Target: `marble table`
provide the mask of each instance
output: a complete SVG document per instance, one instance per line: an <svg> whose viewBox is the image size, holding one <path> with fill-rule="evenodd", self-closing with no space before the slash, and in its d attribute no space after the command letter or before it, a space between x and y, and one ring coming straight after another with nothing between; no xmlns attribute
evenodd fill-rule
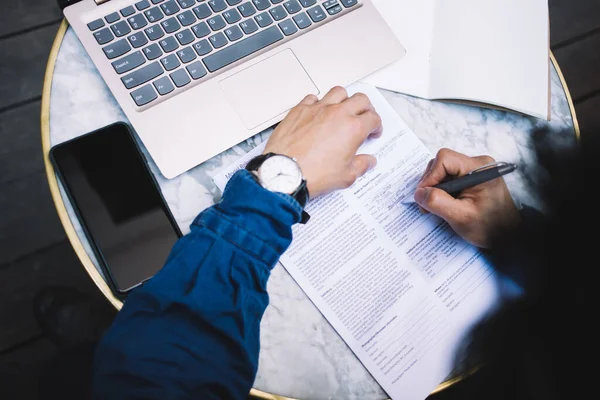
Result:
<svg viewBox="0 0 600 400"><path fill-rule="evenodd" d="M269 393L299 398L382 399L387 397L385 393L284 269L280 266L274 269L268 285L271 302L264 316L261 332L262 350L253 394L266 399L283 398ZM442 147L449 147L470 155L489 154L499 160L518 163L521 167L519 172L506 177L515 201L541 206L534 190L537 167L535 154L532 150L532 128L548 126L554 130L563 130L562 134L554 133L548 137L553 146L566 147L575 145L578 135L577 125L569 95L557 65L553 58L551 64L552 122L499 111L423 100L387 91L381 91L398 113L433 153ZM62 223L83 265L104 295L118 308L122 305L110 292L82 230L47 158L49 147L114 122L127 120L72 30L63 22L51 53L45 82L42 109L42 139L50 188ZM191 222L198 213L219 199L221 193L210 180L219 170L267 138L271 132L267 130L172 180L163 178L147 153L147 158L168 203L182 231L187 234Z"/></svg>

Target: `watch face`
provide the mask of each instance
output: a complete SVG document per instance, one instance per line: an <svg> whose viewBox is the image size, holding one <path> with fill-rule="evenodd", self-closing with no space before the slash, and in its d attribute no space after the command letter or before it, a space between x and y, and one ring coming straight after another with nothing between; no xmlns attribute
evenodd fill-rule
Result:
<svg viewBox="0 0 600 400"><path fill-rule="evenodd" d="M265 160L259 168L257 172L262 186L270 191L291 194L295 192L302 183L303 176L298 164L292 159L286 156L276 155Z"/></svg>

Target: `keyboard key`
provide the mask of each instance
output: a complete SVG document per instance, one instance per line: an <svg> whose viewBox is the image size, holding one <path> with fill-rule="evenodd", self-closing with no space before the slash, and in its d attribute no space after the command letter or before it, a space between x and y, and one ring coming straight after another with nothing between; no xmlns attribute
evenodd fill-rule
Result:
<svg viewBox="0 0 600 400"><path fill-rule="evenodd" d="M188 63L195 59L196 59L196 55L194 51L193 51L191 47L187 47L177 51L177 54L180 59L183 63Z"/></svg>
<svg viewBox="0 0 600 400"><path fill-rule="evenodd" d="M178 58L173 54L159 60L167 72L170 71L180 66L181 64Z"/></svg>
<svg viewBox="0 0 600 400"><path fill-rule="evenodd" d="M201 56L205 55L211 52L212 51L212 47L208 41L208 40L204 39L199 42L194 44L193 46L198 55Z"/></svg>
<svg viewBox="0 0 600 400"><path fill-rule="evenodd" d="M308 14L312 20L312 21L316 23L321 21L326 18L326 15L324 11L321 7L321 6L318 5L308 10Z"/></svg>
<svg viewBox="0 0 600 400"><path fill-rule="evenodd" d="M127 17L135 13L135 10L133 6L129 6L121 10L120 11L121 15L122 15L125 17Z"/></svg>
<svg viewBox="0 0 600 400"><path fill-rule="evenodd" d="M333 7L327 8L327 11L330 15L334 15L342 11L342 7L339 5Z"/></svg>
<svg viewBox="0 0 600 400"><path fill-rule="evenodd" d="M94 31L104 26L105 25L103 20L101 19L97 19L87 24L88 28L92 31Z"/></svg>
<svg viewBox="0 0 600 400"><path fill-rule="evenodd" d="M203 61L209 71L214 72L222 68L283 39L283 35L277 27L273 26L240 41L226 48L204 58Z"/></svg>
<svg viewBox="0 0 600 400"><path fill-rule="evenodd" d="M241 16L239 12L235 9L232 9L227 11L222 14L225 19L229 24L233 24L241 20Z"/></svg>
<svg viewBox="0 0 600 400"><path fill-rule="evenodd" d="M212 14L211 10L210 9L207 4L201 4L193 9L193 10L196 15L198 19L202 19L206 18Z"/></svg>
<svg viewBox="0 0 600 400"><path fill-rule="evenodd" d="M150 9L145 11L144 13L146 17L150 23L158 21L164 18L164 16L161 10L158 7L154 7Z"/></svg>
<svg viewBox="0 0 600 400"><path fill-rule="evenodd" d="M177 0L178 3L181 8L183 9L191 7L195 4L195 1L193 0Z"/></svg>
<svg viewBox="0 0 600 400"><path fill-rule="evenodd" d="M153 84L156 89L160 95L165 95L171 92L175 89L169 77L165 76L153 82Z"/></svg>
<svg viewBox="0 0 600 400"><path fill-rule="evenodd" d="M192 24L197 20L192 12L193 11L188 10L183 13L177 15L177 18L179 22L180 22L182 26L188 26Z"/></svg>
<svg viewBox="0 0 600 400"><path fill-rule="evenodd" d="M271 3L274 4L278 4L282 2L284 0L271 0Z"/></svg>
<svg viewBox="0 0 600 400"><path fill-rule="evenodd" d="M106 44L114 39L114 37L109 28L105 28L99 31L98 31L93 34L97 41L100 45Z"/></svg>
<svg viewBox="0 0 600 400"><path fill-rule="evenodd" d="M155 25L145 29L145 32L149 39L154 41L159 39L164 36L164 32L160 26L161 25Z"/></svg>
<svg viewBox="0 0 600 400"><path fill-rule="evenodd" d="M302 13L295 15L293 18L295 22L298 26L300 29L304 29L312 25L312 23L305 12L302 12Z"/></svg>
<svg viewBox="0 0 600 400"><path fill-rule="evenodd" d="M112 23L118 21L120 18L118 12L114 12L110 14L106 16L105 15L105 19L108 23Z"/></svg>
<svg viewBox="0 0 600 400"><path fill-rule="evenodd" d="M209 25L213 31L217 31L225 27L226 26L226 22L225 21L220 15L217 15L213 17L208 19L207 21Z"/></svg>
<svg viewBox="0 0 600 400"><path fill-rule="evenodd" d="M237 7L239 11L242 15L244 17L248 17L256 13L256 9L254 7L251 2L247 2Z"/></svg>
<svg viewBox="0 0 600 400"><path fill-rule="evenodd" d="M283 6L280 5L270 10L269 11L272 17L275 21L278 21L283 19L287 17L287 15L288 15L283 7Z"/></svg>
<svg viewBox="0 0 600 400"><path fill-rule="evenodd" d="M220 48L226 45L228 42L226 38L222 32L218 32L218 33L214 35L209 37L210 42L215 49Z"/></svg>
<svg viewBox="0 0 600 400"><path fill-rule="evenodd" d="M197 38L201 38L206 36L210 34L212 32L208 26L205 22L200 22L202 23L197 24L192 27L192 29Z"/></svg>
<svg viewBox="0 0 600 400"><path fill-rule="evenodd" d="M162 27L165 31L167 33L172 33L180 29L181 27L176 18L172 17L160 23Z"/></svg>
<svg viewBox="0 0 600 400"><path fill-rule="evenodd" d="M238 26L235 25L225 29L225 33L230 41L234 41L238 40L242 38L243 34L241 30Z"/></svg>
<svg viewBox="0 0 600 400"><path fill-rule="evenodd" d="M153 60L158 58L162 56L164 54L163 53L158 45L159 44L154 43L144 48L143 51L145 55L148 60Z"/></svg>
<svg viewBox="0 0 600 400"><path fill-rule="evenodd" d="M268 12L264 12L256 16L255 19L259 26L261 27L265 27L273 23L273 21Z"/></svg>
<svg viewBox="0 0 600 400"><path fill-rule="evenodd" d="M120 37L128 34L132 31L126 21L121 21L113 25L111 25L111 28L116 37Z"/></svg>
<svg viewBox="0 0 600 400"><path fill-rule="evenodd" d="M165 3L161 4L160 6L165 15L171 15L176 13L181 10L175 1L176 0L170 0Z"/></svg>
<svg viewBox="0 0 600 400"><path fill-rule="evenodd" d="M271 4L270 4L269 0L252 0L252 2L259 11L265 10L265 9L269 8Z"/></svg>
<svg viewBox="0 0 600 400"><path fill-rule="evenodd" d="M299 0L303 7L307 8L312 6L316 4L316 0Z"/></svg>
<svg viewBox="0 0 600 400"><path fill-rule="evenodd" d="M240 3L241 3L242 0L226 0L229 5L232 6L236 5Z"/></svg>
<svg viewBox="0 0 600 400"><path fill-rule="evenodd" d="M151 0L153 4L157 4L162 2L163 1L165 0Z"/></svg>
<svg viewBox="0 0 600 400"><path fill-rule="evenodd" d="M148 42L147 38L143 32L138 32L128 36L128 39L131 44L134 48L138 48L143 46L147 44Z"/></svg>
<svg viewBox="0 0 600 400"><path fill-rule="evenodd" d="M345 6L343 7L349 8L357 4L357 0L341 0L341 3Z"/></svg>
<svg viewBox="0 0 600 400"><path fill-rule="evenodd" d="M327 0L323 2L323 7L326 9L328 9L332 7L337 6L339 5L338 0Z"/></svg>
<svg viewBox="0 0 600 400"><path fill-rule="evenodd" d="M122 81L127 89L130 89L145 83L159 76L164 72L159 62L154 62L133 72L121 78Z"/></svg>
<svg viewBox="0 0 600 400"><path fill-rule="evenodd" d="M278 25L282 32L287 36L289 36L299 31L296 25L290 18L279 23Z"/></svg>
<svg viewBox="0 0 600 400"><path fill-rule="evenodd" d="M137 14L127 19L130 25L133 29L140 29L148 25L148 23L146 19L142 14Z"/></svg>
<svg viewBox="0 0 600 400"><path fill-rule="evenodd" d="M170 74L170 76L173 81L178 88L186 85L190 83L191 82L190 78L186 72L185 73L185 69L180 69Z"/></svg>
<svg viewBox="0 0 600 400"><path fill-rule="evenodd" d="M118 74L122 74L128 72L137 67L145 63L146 59L139 50L133 53L116 61L112 62L112 66Z"/></svg>
<svg viewBox="0 0 600 400"><path fill-rule="evenodd" d="M181 45L185 45L190 43L194 41L195 39L194 35L193 35L189 29L187 29L180 32L179 32L175 35L177 39Z"/></svg>
<svg viewBox="0 0 600 400"><path fill-rule="evenodd" d="M249 34L253 33L258 30L258 27L256 23L253 19L249 19L240 23L240 26L244 32L244 33Z"/></svg>
<svg viewBox="0 0 600 400"><path fill-rule="evenodd" d="M186 68L192 79L196 80L201 78L207 75L207 71L206 70L200 61L197 61L187 66Z"/></svg>
<svg viewBox="0 0 600 400"><path fill-rule="evenodd" d="M140 11L144 10L150 7L150 2L149 4L148 0L144 0L140 1L135 4L136 8Z"/></svg>
<svg viewBox="0 0 600 400"><path fill-rule="evenodd" d="M129 44L126 39L121 39L103 48L103 50L108 59L113 59L121 56L131 50L131 46Z"/></svg>
<svg viewBox="0 0 600 400"><path fill-rule="evenodd" d="M213 11L214 12L219 12L225 10L227 7L227 5L224 0L209 0L208 3Z"/></svg>
<svg viewBox="0 0 600 400"><path fill-rule="evenodd" d="M136 90L131 93L131 95L135 102L138 106L142 106L151 102L158 97L155 91L151 85L146 85Z"/></svg>
<svg viewBox="0 0 600 400"><path fill-rule="evenodd" d="M297 0L291 0L289 1L288 1L283 4L289 14L293 14L298 12L302 9L300 5Z"/></svg>
<svg viewBox="0 0 600 400"><path fill-rule="evenodd" d="M170 52L176 50L179 46L177 42L173 36L163 39L159 42L164 52Z"/></svg>

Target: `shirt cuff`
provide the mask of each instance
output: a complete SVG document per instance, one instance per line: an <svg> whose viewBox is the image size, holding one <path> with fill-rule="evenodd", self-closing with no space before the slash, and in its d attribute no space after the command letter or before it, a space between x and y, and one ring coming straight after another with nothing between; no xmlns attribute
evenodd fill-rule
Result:
<svg viewBox="0 0 600 400"><path fill-rule="evenodd" d="M298 202L291 196L281 193L270 192L259 185L249 171L241 170L234 174L226 186L221 201L198 216L194 224L205 227L245 251L266 263L271 269L292 242L292 226L301 221L302 208Z"/></svg>

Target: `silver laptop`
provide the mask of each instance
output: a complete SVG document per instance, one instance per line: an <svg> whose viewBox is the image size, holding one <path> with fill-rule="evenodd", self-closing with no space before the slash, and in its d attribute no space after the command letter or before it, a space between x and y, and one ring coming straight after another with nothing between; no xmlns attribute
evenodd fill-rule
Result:
<svg viewBox="0 0 600 400"><path fill-rule="evenodd" d="M348 85L401 58L405 51L370 0L82 0L64 8L65 15L163 175L171 179L280 121L293 106L309 93L322 97L331 87Z"/></svg>

